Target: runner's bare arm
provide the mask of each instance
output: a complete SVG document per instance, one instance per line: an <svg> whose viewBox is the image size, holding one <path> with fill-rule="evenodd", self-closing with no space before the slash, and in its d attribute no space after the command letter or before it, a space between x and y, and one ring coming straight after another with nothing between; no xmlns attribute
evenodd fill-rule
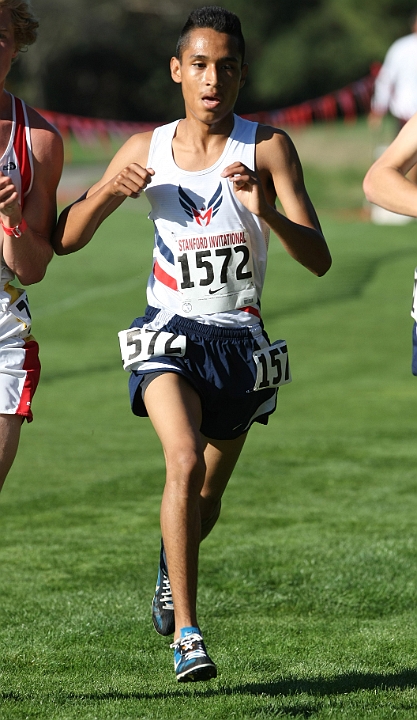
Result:
<svg viewBox="0 0 417 720"><path fill-rule="evenodd" d="M278 237L289 254L313 273L319 276L324 275L331 266L331 257L315 211L305 188L301 166L297 153L292 142L285 133L266 126L260 126L257 135L256 160L257 172L251 171L241 163L233 163L221 174L233 181L236 196L250 211L264 220ZM277 196L281 202L285 215L274 208Z"/></svg>
<svg viewBox="0 0 417 720"><path fill-rule="evenodd" d="M44 276L47 266L53 255L51 235L57 219L56 204L56 192L62 170L63 160L63 146L60 134L33 110L28 108L29 120L31 127L31 133L34 167L34 177L32 189L24 200L23 214L18 199L17 191L10 178L0 173L0 219L5 227L12 228L21 223L23 217L28 225L20 237L10 237L4 233L3 248L4 260L22 284L27 285L39 282Z"/></svg>
<svg viewBox="0 0 417 720"><path fill-rule="evenodd" d="M391 211L411 216L417 217L417 186L405 177L406 173L417 163L417 113L405 125L393 142L375 163L371 167L365 177L363 185L365 194L368 200Z"/></svg>
<svg viewBox="0 0 417 720"><path fill-rule="evenodd" d="M122 204L127 197L137 198L141 192L151 181L153 170L145 167L152 133L141 133L130 138L116 154L100 181L93 186L78 200L63 211L60 216L53 238L53 246L58 256L77 251L87 244L103 221Z"/></svg>

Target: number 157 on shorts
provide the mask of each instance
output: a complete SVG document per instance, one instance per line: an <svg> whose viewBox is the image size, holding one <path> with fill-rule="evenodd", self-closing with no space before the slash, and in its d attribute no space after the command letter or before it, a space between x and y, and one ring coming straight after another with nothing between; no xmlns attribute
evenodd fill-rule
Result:
<svg viewBox="0 0 417 720"><path fill-rule="evenodd" d="M271 345L254 352L253 356L256 366L257 375L255 385L253 389L255 391L270 388L279 387L292 381L286 341L282 340L278 340Z"/></svg>

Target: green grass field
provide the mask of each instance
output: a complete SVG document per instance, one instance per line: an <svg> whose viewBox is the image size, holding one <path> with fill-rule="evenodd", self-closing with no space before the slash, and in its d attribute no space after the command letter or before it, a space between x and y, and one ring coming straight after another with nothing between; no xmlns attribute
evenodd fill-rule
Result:
<svg viewBox="0 0 417 720"><path fill-rule="evenodd" d="M409 313L416 248L417 225L378 227L359 221L345 221L324 207L323 224L334 259L333 269L319 280L291 260L272 237L263 313L269 336L288 340L294 382L280 391L279 405L267 428L254 426L227 492L218 526L202 547L198 614L210 653L218 664L219 678L211 683L180 686L175 681L169 640L156 635L149 617L159 551L159 503L164 480L164 465L159 445L148 420L134 418L129 411L126 373L122 371L116 334L145 308L144 288L150 265L152 228L141 205L129 200L81 253L53 260L43 283L30 289L35 333L42 347L43 377L34 403L35 423L23 428L21 448L0 500L1 545L0 624L0 719L88 720L279 718L407 719L417 717L416 604L417 557L416 553L417 383L410 373L411 323ZM324 194L319 167L308 171L313 199Z"/></svg>

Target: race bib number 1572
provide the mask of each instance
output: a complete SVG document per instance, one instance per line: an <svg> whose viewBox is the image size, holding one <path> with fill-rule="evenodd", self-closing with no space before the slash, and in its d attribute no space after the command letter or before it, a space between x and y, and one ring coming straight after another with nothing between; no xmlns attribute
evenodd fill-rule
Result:
<svg viewBox="0 0 417 720"><path fill-rule="evenodd" d="M181 294L181 307L184 314L191 315L229 311L252 304L257 301L250 237L247 231L241 230L236 232L225 232L216 235L177 237L176 271L178 288Z"/></svg>

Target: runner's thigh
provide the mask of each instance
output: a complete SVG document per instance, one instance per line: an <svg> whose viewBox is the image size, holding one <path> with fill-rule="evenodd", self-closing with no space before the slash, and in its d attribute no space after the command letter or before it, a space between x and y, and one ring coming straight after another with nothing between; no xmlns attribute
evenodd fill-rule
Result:
<svg viewBox="0 0 417 720"><path fill-rule="evenodd" d="M149 417L160 439L167 457L185 446L193 446L195 450L202 453L204 446L200 430L202 413L200 398L192 386L182 377L178 374L173 372L167 372L156 377L148 386L145 391L144 400Z"/></svg>

